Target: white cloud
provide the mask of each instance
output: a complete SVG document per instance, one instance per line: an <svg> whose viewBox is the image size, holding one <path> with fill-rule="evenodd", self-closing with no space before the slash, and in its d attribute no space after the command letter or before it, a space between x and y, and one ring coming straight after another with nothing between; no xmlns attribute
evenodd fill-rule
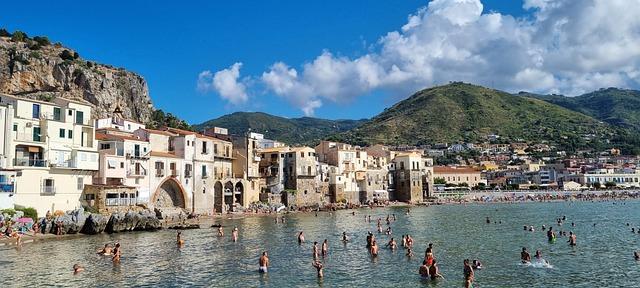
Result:
<svg viewBox="0 0 640 288"><path fill-rule="evenodd" d="M207 70L200 73L198 78L197 89L203 92L214 91L218 93L222 99L226 100L232 104L237 105L245 103L248 99L247 88L243 82L239 81L240 75L240 68L242 67L242 63L237 62L228 68L218 71L214 74L210 71Z"/></svg>
<svg viewBox="0 0 640 288"><path fill-rule="evenodd" d="M523 6L534 14L530 17L520 18L498 13L483 13L483 6L480 0L433 0L408 18L405 25L382 36L369 54L356 58L341 57L327 51L300 66L299 70L281 62L273 64L260 78L266 88L309 115L325 102L347 103L376 89L383 89L407 96L415 90L452 81L464 81L514 92L524 90L540 93L559 93L574 95L609 86L636 88L640 86L640 11L640 0L525 0ZM210 73L200 76L212 78Z"/></svg>

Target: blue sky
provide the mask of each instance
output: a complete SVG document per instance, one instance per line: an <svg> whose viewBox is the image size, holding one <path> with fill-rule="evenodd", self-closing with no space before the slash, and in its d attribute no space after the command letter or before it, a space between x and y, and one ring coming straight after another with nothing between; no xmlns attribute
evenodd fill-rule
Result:
<svg viewBox="0 0 640 288"><path fill-rule="evenodd" d="M330 51L333 57L343 57L349 61L380 50L379 39L391 31L399 31L408 21L408 16L428 5L428 1L407 0L301 1L297 0L277 1L194 1L187 5L183 2L137 1L34 1L27 7L19 1L3 2L3 10L11 13L0 13L0 25L11 31L22 30L32 36L45 35L74 49L84 58L125 68L140 74L147 80L153 102L159 108L175 114L191 123L197 123L236 111L260 111L288 117L299 117L304 115L299 104L293 105L290 99L262 86L259 79L275 62L283 62L302 73L302 65L312 61L325 51ZM335 101L315 95L310 95L309 101L321 100L322 105L312 111L316 117L335 119L342 118L354 119L373 116L400 99L407 96L402 89L388 88L396 86L358 90L357 96L341 98ZM249 92L249 101L237 105L221 99L215 90L203 92L196 89L199 72L209 70L214 73L230 66L237 62L243 63L238 81L243 81ZM483 0L483 15L491 11L520 18L532 15L532 10L524 10L521 0ZM521 70L523 76L543 76L532 70ZM439 82L434 81L417 84L425 86Z"/></svg>

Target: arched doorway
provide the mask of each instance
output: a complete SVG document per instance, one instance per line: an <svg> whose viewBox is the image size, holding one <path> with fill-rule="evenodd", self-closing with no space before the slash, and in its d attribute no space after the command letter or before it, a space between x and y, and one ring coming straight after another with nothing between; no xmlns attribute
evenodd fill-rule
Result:
<svg viewBox="0 0 640 288"><path fill-rule="evenodd" d="M230 181L229 181L225 183L224 190L224 204L229 206L229 210L232 210L233 204L233 200L234 186L232 182Z"/></svg>
<svg viewBox="0 0 640 288"><path fill-rule="evenodd" d="M223 197L224 199L223 192L223 187L221 182L217 181L214 186L214 208L216 213L222 213L223 211Z"/></svg>
<svg viewBox="0 0 640 288"><path fill-rule="evenodd" d="M155 207L162 208L169 208L173 207L186 208L186 199L184 190L182 186L173 178L167 178L157 189L152 200Z"/></svg>
<svg viewBox="0 0 640 288"><path fill-rule="evenodd" d="M237 203L242 206L244 206L243 197L244 199L244 190L243 183L240 181L236 183L235 188L234 195L235 199L235 203Z"/></svg>

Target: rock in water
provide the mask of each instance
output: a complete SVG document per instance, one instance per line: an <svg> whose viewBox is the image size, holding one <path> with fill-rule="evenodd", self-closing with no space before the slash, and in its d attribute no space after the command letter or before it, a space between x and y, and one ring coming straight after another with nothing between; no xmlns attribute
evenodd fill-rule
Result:
<svg viewBox="0 0 640 288"><path fill-rule="evenodd" d="M161 223L154 213L148 210L137 212L130 211L125 213L116 213L112 214L106 227L105 231L109 233L115 233L125 231L153 231L161 228Z"/></svg>
<svg viewBox="0 0 640 288"><path fill-rule="evenodd" d="M84 225L82 231L81 229L81 233L91 235L102 233L105 229L109 220L109 218L104 216L105 215L97 214L90 214L87 218Z"/></svg>

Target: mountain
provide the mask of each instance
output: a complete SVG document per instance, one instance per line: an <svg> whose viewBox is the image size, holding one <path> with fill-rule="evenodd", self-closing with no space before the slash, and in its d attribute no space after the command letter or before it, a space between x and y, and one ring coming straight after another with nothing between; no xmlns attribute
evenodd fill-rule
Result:
<svg viewBox="0 0 640 288"><path fill-rule="evenodd" d="M620 89L616 88L607 88L574 97L568 97L560 95L538 95L521 92L520 96L534 97L590 116L615 126L630 128L640 132L640 91Z"/></svg>
<svg viewBox="0 0 640 288"><path fill-rule="evenodd" d="M506 92L458 82L446 85L425 89L394 105L360 126L349 131L332 136L331 139L362 145L381 143L386 144L406 144L413 145L460 142L479 142L486 141L488 135L495 134L500 136L502 141L547 141L569 150L589 147L596 148L626 132L584 114L535 98L513 95Z"/></svg>
<svg viewBox="0 0 640 288"><path fill-rule="evenodd" d="M253 132L264 134L266 138L281 141L291 145L311 145L318 142L330 135L350 130L363 123L366 120L331 120L308 117L294 118L286 118L259 112L236 112L192 126L198 131L215 126L229 129L229 134L242 135L250 129Z"/></svg>
<svg viewBox="0 0 640 288"><path fill-rule="evenodd" d="M55 97L86 100L94 106L93 118L110 116L116 106L120 106L125 117L145 123L150 120L154 109L149 94L146 82L142 77L132 72L87 60L82 59L78 53L57 43L51 43L48 38L43 36L29 37L26 33L19 31L10 33L4 29L0 29L0 92L33 99L48 101Z"/></svg>

